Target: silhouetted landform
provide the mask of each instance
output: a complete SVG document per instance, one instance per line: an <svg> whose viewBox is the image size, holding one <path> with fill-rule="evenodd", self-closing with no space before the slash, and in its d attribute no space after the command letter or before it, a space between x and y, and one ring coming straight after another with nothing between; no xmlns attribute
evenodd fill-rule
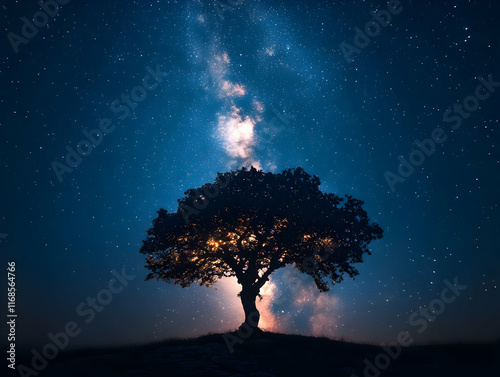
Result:
<svg viewBox="0 0 500 377"><path fill-rule="evenodd" d="M262 332L235 347L234 353L230 353L222 334L212 334L192 339L174 339L147 345L124 348L70 351L62 354L45 370L40 373L41 377L65 376L80 377L86 376L99 377L131 376L216 377L223 376L232 377L249 376L260 377L283 376L329 376L333 377L354 376L388 377L413 376L423 377L442 376L494 376L500 369L500 344L471 345L465 344L414 346L403 348L399 356L391 360L390 364L385 370L373 371L365 375L367 360L372 363L383 350L380 346L350 343L322 338Z"/></svg>

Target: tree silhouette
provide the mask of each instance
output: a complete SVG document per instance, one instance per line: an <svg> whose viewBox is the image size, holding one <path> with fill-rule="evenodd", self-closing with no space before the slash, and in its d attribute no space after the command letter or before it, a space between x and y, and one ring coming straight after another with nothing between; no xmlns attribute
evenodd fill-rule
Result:
<svg viewBox="0 0 500 377"><path fill-rule="evenodd" d="M308 174L301 168L286 170L278 174L264 172L253 168L218 174L214 184L206 184L200 188L187 190L184 198L180 199L177 211L173 214L161 208L140 250L146 257L148 273L146 280L154 278L186 287L196 281L200 285L211 286L222 277L235 276L242 289L239 294L245 314L245 324L257 329L260 316L256 306L256 297L273 272L287 265L293 265L300 271L311 276L320 291L329 291L328 280L333 284L342 282L345 274L352 278L359 273L351 264L363 262L363 253L371 254L367 246L373 239L381 238L383 231L377 224L371 222L362 208L363 202L350 196L342 198L330 193L320 192L320 178Z"/></svg>

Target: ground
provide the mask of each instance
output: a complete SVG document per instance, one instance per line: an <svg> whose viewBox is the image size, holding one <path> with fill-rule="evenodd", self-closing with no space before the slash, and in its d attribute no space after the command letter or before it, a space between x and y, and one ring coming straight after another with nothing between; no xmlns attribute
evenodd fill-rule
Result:
<svg viewBox="0 0 500 377"><path fill-rule="evenodd" d="M341 377L368 376L372 377L411 376L425 377L440 376L453 376L496 375L500 369L500 344L480 345L469 345L465 344L414 346L403 348L399 356L394 359L379 355L384 353L381 346L358 344L321 338L263 332L254 337L246 340L231 353L222 334L212 334L192 339L176 339L143 346L137 346L125 348L70 351L62 354L40 373L40 377L61 376L91 376L95 377L134 376L199 376L208 377L229 376L233 377L240 376L268 377L275 376L337 376ZM390 360L388 367L383 370L371 369L365 374L366 364L376 360L383 365L384 361Z"/></svg>

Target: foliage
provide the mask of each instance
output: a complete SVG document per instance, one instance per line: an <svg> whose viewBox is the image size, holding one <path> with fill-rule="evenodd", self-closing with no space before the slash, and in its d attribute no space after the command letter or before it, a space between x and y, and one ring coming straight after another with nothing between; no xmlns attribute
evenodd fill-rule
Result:
<svg viewBox="0 0 500 377"><path fill-rule="evenodd" d="M363 253L371 254L367 247L373 239L382 237L383 230L375 223L371 223L361 201L350 196L341 197L320 191L320 178L307 174L301 167L286 170L279 174L267 173L251 168L219 174L213 184L207 184L197 189L186 190L184 198L178 200L179 204L177 211L172 214L161 208L141 248L141 253L146 254L147 268L151 271L145 280L155 278L187 287L194 282L209 287L222 277L236 276L241 286L254 289L257 294L273 272L289 264L313 277L319 291L328 291L330 282L334 284L342 281L344 276L355 277L359 272L352 264L363 262ZM186 210L191 211L189 221L186 221ZM306 260L315 262L311 269Z"/></svg>

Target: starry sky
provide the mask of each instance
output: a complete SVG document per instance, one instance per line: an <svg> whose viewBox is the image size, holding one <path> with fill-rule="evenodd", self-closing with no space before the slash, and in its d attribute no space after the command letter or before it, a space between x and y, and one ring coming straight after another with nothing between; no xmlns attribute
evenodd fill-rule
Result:
<svg viewBox="0 0 500 377"><path fill-rule="evenodd" d="M145 283L144 256L138 252L146 231L159 208L174 211L185 190L213 181L217 173L252 165L272 173L300 166L321 179L321 190L364 200L368 215L384 229L384 237L370 245L373 254L358 266L360 275L320 294L312 281L291 268L276 271L263 289L261 327L267 330L364 342L394 342L399 331L409 330L417 343L491 341L500 339L499 236L500 1L463 0L403 0L388 12L386 1L70 1L42 14L40 6L34 1L7 1L0 6L0 199L1 266L16 261L18 345L39 346L48 342L47 333L61 331L68 321L75 321L83 331L70 342L72 347L150 342L235 329L244 319L235 279L221 279L213 288L192 286L186 289L150 279ZM421 333L416 332L409 316L440 296L446 281L457 281L468 288ZM113 270L135 277L89 323L77 312L115 277ZM385 10L383 18L374 24L373 10Z"/></svg>

